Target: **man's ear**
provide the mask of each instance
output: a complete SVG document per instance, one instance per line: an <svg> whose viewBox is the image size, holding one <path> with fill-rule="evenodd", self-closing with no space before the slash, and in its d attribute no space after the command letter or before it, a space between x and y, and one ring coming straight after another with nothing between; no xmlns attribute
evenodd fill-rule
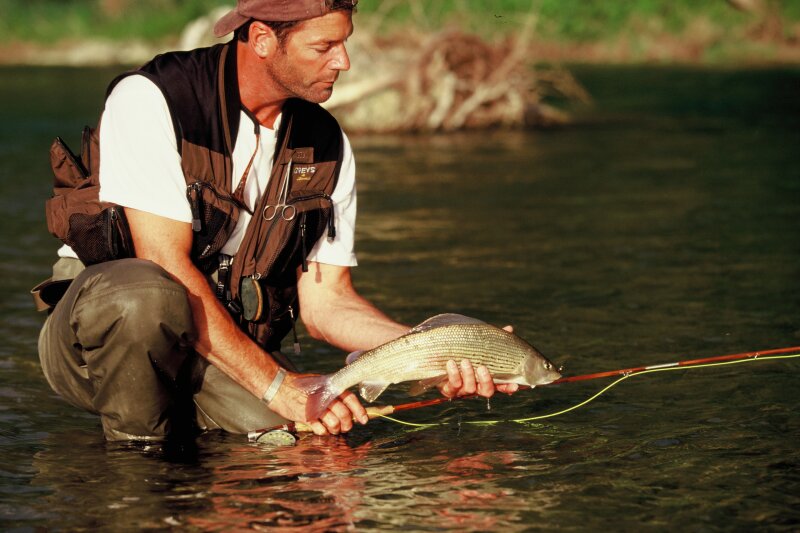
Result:
<svg viewBox="0 0 800 533"><path fill-rule="evenodd" d="M248 37L248 43L256 54L262 59L272 55L277 48L277 37L271 28L262 22L254 21L250 25Z"/></svg>

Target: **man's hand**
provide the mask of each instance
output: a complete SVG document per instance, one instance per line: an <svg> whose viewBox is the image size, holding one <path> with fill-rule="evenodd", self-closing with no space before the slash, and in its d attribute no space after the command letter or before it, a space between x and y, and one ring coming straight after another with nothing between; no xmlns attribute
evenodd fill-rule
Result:
<svg viewBox="0 0 800 533"><path fill-rule="evenodd" d="M315 434L320 435L345 433L352 429L354 420L365 425L369 419L366 411L355 394L350 391L346 391L330 404L320 419L312 421L306 421L305 416L308 395L295 385L299 378L311 377L307 374L287 374L275 397L269 404L269 408L287 419L298 422L308 422Z"/></svg>
<svg viewBox="0 0 800 533"><path fill-rule="evenodd" d="M516 392L520 385L512 383L495 384L487 368L481 364L476 370L468 360L462 360L459 365L451 359L447 364L448 381L438 387L442 395L449 398L460 396L470 396L476 394L489 398L497 391L509 394ZM504 330L513 332L513 326L505 326Z"/></svg>

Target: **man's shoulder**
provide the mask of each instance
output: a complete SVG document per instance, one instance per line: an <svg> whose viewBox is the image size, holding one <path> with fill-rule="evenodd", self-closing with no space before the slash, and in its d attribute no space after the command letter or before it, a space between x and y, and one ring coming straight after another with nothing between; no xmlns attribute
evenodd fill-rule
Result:
<svg viewBox="0 0 800 533"><path fill-rule="evenodd" d="M171 51L156 55L153 59L143 65L140 70L147 72L167 69L194 70L216 65L223 48L225 44L220 44L209 47L200 48L184 51Z"/></svg>
<svg viewBox="0 0 800 533"><path fill-rule="evenodd" d="M205 69L213 68L218 60L222 45L218 45L208 48L203 48L187 51L170 51L158 55L137 69L124 72L112 80L107 89L106 97L117 91L118 86L123 85L140 89L152 86L168 97L170 92L181 91L177 87L188 86L180 92L191 94L192 88L196 85L195 80L207 76L198 76L198 72Z"/></svg>

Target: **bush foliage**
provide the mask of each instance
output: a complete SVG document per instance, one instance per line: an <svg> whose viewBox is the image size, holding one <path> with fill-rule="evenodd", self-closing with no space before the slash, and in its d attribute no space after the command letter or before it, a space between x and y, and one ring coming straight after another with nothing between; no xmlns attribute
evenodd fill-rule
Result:
<svg viewBox="0 0 800 533"><path fill-rule="evenodd" d="M390 28L410 24L423 29L438 29L447 24L456 23L463 29L485 34L509 33L519 29L530 12L537 15L536 31L544 38L567 41L600 41L635 32L652 31L679 34L696 19L703 18L722 28L734 28L751 24L755 15L733 9L727 0L547 0L361 0L358 11L366 20L378 20L382 27ZM0 0L0 41L29 41L47 43L91 37L154 40L175 37L187 23L221 5L233 6L234 0ZM796 26L800 20L800 0L759 0L766 8L786 22L787 27Z"/></svg>

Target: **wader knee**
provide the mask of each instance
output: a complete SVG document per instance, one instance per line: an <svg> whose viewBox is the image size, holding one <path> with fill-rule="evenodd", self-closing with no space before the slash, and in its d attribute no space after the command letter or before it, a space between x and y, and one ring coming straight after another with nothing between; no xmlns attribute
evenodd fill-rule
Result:
<svg viewBox="0 0 800 533"><path fill-rule="evenodd" d="M259 399L202 357L197 357L192 363L192 380L195 390L194 402L197 410L197 422L200 429L205 430L221 429L229 433L242 434L290 422L271 410ZM279 361L285 358L281 355L271 355ZM289 370L296 370L293 365L289 365Z"/></svg>
<svg viewBox="0 0 800 533"><path fill-rule="evenodd" d="M162 438L173 431L175 422L193 419L193 414L176 412L186 407L180 398L191 398L185 362L191 352L189 348L193 335L192 317L184 287L171 279L163 269L151 262L137 259L126 259L92 266L83 271L75 280L48 320L40 340L40 353L43 369L54 390L73 403L100 414L105 434L109 440ZM63 353L66 344L72 344L67 353Z"/></svg>

